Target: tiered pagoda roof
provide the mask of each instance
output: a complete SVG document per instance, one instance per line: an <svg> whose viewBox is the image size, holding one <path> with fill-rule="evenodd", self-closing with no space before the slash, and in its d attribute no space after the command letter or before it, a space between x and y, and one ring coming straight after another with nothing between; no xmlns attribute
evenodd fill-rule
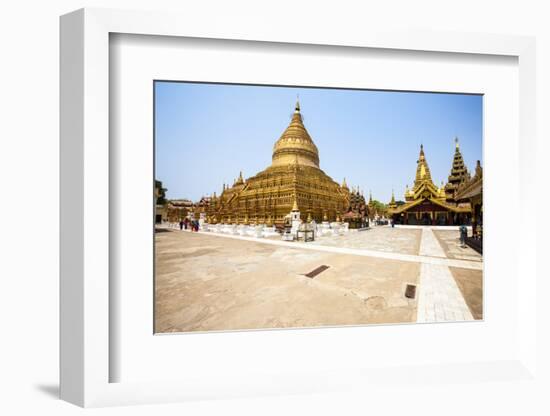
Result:
<svg viewBox="0 0 550 416"><path fill-rule="evenodd" d="M460 150L458 138L455 138L455 151L453 159L453 162L450 174L448 177L448 182L445 187L445 192L447 201L452 202L456 201L455 195L458 188L461 184L470 180L470 175L464 161Z"/></svg>

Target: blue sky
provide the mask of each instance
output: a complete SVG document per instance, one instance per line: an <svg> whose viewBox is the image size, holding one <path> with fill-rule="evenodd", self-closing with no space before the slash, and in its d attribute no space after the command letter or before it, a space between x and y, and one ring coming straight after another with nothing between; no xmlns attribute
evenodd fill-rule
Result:
<svg viewBox="0 0 550 416"><path fill-rule="evenodd" d="M273 145L288 125L298 93L305 126L319 149L321 169L339 183L345 177L349 186L359 186L367 197L370 189L374 198L386 203L390 200L393 187L397 199L404 199L405 184L412 186L420 144L423 144L434 182L439 185L442 180L446 182L452 163L455 136L459 137L461 150L468 168L473 171L476 161L482 159L482 97L477 95L445 94L281 87L185 83L175 82L155 82L155 177L163 182L168 198L186 198L197 200L203 195L221 192L223 183L232 184L241 169L245 178L252 176L270 165Z"/></svg>

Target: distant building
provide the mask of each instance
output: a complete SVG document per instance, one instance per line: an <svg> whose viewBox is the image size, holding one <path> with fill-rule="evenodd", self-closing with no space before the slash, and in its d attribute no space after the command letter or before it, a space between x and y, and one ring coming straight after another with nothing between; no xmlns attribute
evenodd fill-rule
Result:
<svg viewBox="0 0 550 416"><path fill-rule="evenodd" d="M194 205L192 201L188 199L175 199L173 200L169 200L166 208L167 212L167 221L172 222L178 222L185 219L191 213L194 211Z"/></svg>

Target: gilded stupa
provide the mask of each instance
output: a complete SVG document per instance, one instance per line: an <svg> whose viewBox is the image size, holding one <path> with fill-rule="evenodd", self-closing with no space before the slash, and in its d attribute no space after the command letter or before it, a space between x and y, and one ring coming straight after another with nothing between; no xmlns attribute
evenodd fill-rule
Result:
<svg viewBox="0 0 550 416"><path fill-rule="evenodd" d="M222 192L219 196L214 195L210 202L207 213L208 220L213 223L257 224L282 225L293 208L298 208L304 218L308 218L320 222L326 219L334 221L346 212L350 204L350 193L345 181L340 185L320 169L319 151L305 127L303 121L298 100L289 125L274 144L271 165L264 170L245 180L241 173L232 186L224 186Z"/></svg>

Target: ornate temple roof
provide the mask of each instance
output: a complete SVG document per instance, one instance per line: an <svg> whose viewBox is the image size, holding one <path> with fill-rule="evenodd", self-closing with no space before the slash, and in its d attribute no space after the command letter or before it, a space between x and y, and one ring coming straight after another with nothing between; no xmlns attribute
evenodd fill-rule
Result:
<svg viewBox="0 0 550 416"><path fill-rule="evenodd" d="M297 101L291 121L289 125L274 145L272 159L272 166L278 166L296 163L303 165L313 166L319 168L319 154L317 148L306 129L303 123L299 102Z"/></svg>
<svg viewBox="0 0 550 416"><path fill-rule="evenodd" d="M481 164L479 160L478 160L476 165L475 174L472 178L467 181L465 181L458 186L455 196L456 200L462 200L474 197L479 195L482 193L483 183L483 177Z"/></svg>
<svg viewBox="0 0 550 416"><path fill-rule="evenodd" d="M429 183L433 184L430 171L424 152L423 146L421 143L420 150L419 158L417 161L417 168L415 180L413 189L420 187L424 183Z"/></svg>
<svg viewBox="0 0 550 416"><path fill-rule="evenodd" d="M396 204L392 192L392 201L390 209L392 214L398 214L404 212L425 201L429 201L443 208L453 212L470 212L470 208L459 206L446 202L445 190L443 185L439 188L434 184L431 175L427 160L424 152L423 145L421 145L419 157L417 163L416 175L413 187L410 191L407 184L405 195L406 203L398 207Z"/></svg>

